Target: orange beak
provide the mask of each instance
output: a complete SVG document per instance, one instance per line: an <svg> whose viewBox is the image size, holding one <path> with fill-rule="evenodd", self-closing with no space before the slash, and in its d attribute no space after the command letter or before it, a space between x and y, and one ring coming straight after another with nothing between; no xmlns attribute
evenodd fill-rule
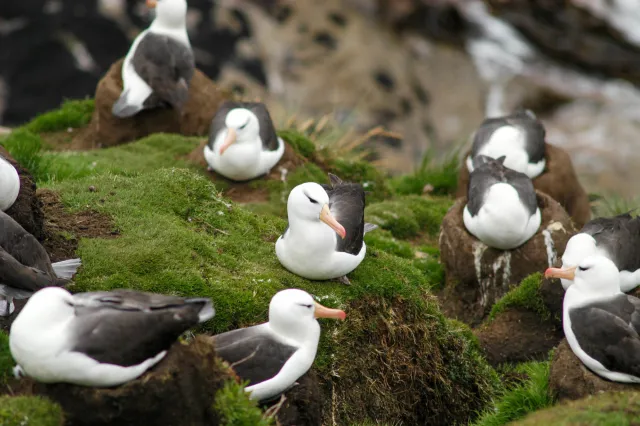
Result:
<svg viewBox="0 0 640 426"><path fill-rule="evenodd" d="M545 278L556 278L565 279L573 281L575 278L575 274L576 266L568 268L548 268L545 272Z"/></svg>
<svg viewBox="0 0 640 426"><path fill-rule="evenodd" d="M325 204L322 209L319 219L333 229L343 240L346 236L346 231L344 227L334 218L330 211L328 204Z"/></svg>
<svg viewBox="0 0 640 426"><path fill-rule="evenodd" d="M227 135L220 149L220 155L222 155L229 147L231 145L236 142L237 136L236 130L232 128L228 128L227 133Z"/></svg>
<svg viewBox="0 0 640 426"><path fill-rule="evenodd" d="M146 6L151 9L154 9L157 5L157 0L146 0Z"/></svg>
<svg viewBox="0 0 640 426"><path fill-rule="evenodd" d="M338 309L332 309L325 307L319 303L315 302L315 310L314 314L315 318L329 318L334 319L345 320L347 314L343 311Z"/></svg>

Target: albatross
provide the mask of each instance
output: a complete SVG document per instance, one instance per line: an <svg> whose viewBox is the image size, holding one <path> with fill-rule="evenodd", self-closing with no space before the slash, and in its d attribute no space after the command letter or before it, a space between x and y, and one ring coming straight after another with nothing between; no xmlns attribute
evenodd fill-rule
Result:
<svg viewBox="0 0 640 426"><path fill-rule="evenodd" d="M208 144L204 148L204 155L210 169L229 179L236 181L246 181L268 173L276 165L283 155L285 148L284 142L277 135L270 115L265 105L259 102L244 102L226 101L219 109L212 120Z"/></svg>
<svg viewBox="0 0 640 426"><path fill-rule="evenodd" d="M485 119L474 135L471 154L466 158L466 164L469 172L473 172L474 168L473 159L479 155L484 155L495 159L505 156L504 166L525 174L532 179L538 176L544 171L546 164L546 158L545 131L544 127L533 112L529 110L520 110L510 115L501 117Z"/></svg>
<svg viewBox="0 0 640 426"><path fill-rule="evenodd" d="M614 263L609 259L600 255L594 255L583 258L575 268L548 268L544 275L549 278L558 278L574 281L565 292L563 304L563 328L568 342L573 352L587 368L603 378L618 382L640 383L640 299L622 293L620 289L619 273Z"/></svg>
<svg viewBox="0 0 640 426"><path fill-rule="evenodd" d="M574 235L568 242L562 257L562 268L575 268L581 260L591 255L601 254L613 261L619 271L621 292L627 292L640 285L640 217L632 217L629 212L612 217L603 217L592 220L583 227L578 234ZM571 280L560 279L565 290L572 284Z"/></svg>
<svg viewBox="0 0 640 426"><path fill-rule="evenodd" d="M6 211L13 205L17 198L20 190L20 180L19 175L15 167L0 154L0 211Z"/></svg>
<svg viewBox="0 0 640 426"><path fill-rule="evenodd" d="M295 187L289 195L287 205L288 227L276 243L276 253L279 260L284 267L295 274L313 280L325 280L338 278L343 283L350 284L346 275L355 269L364 259L366 252L364 234L378 227L364 222L365 192L360 184L346 183L333 174L329 174L331 185L322 185L312 182L301 184Z"/></svg>
<svg viewBox="0 0 640 426"><path fill-rule="evenodd" d="M17 363L14 373L29 376L42 383L66 383L96 387L107 387L116 386L137 378L160 361L166 354L168 349L183 332L195 325L213 317L215 312L210 299L202 298L184 298L125 290L72 294L60 287L48 287L34 294L12 324L9 339L10 350Z"/></svg>
<svg viewBox="0 0 640 426"><path fill-rule="evenodd" d="M269 321L263 324L231 331L214 336L217 355L229 363L240 378L250 382L245 390L250 393L250 398L263 402L273 399L294 386L296 381L309 370L314 361L320 336L320 326L316 318L329 318L343 320L347 317L343 310L327 308L316 302L307 292L297 289L288 289L279 292L272 298L269 308Z"/></svg>
<svg viewBox="0 0 640 426"><path fill-rule="evenodd" d="M186 0L146 0L147 7L156 9L156 16L149 28L140 33L133 42L124 60L122 67L123 92L112 108L113 115L122 118L130 117L145 109L168 106L181 111L188 98L189 85L195 70L195 61L186 28L186 19L187 5Z"/></svg>
<svg viewBox="0 0 640 426"><path fill-rule="evenodd" d="M541 215L532 181L524 174L510 169L504 166L504 156L496 160L482 155L474 158L474 170L470 175L468 191L468 202L464 209L463 216L464 225L469 232L488 246L504 250L510 250L523 244L531 238L537 231L541 223Z"/></svg>
<svg viewBox="0 0 640 426"><path fill-rule="evenodd" d="M12 218L5 213L0 211L0 316L9 316L15 309L13 299L22 299L30 297L33 293L45 287L65 285L73 276L81 264L81 259L70 259L52 264L46 251L33 235L29 233Z"/></svg>

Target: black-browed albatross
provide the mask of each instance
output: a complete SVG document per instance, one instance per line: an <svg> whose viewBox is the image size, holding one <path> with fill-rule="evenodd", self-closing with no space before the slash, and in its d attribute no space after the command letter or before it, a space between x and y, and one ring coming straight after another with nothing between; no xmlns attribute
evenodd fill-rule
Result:
<svg viewBox="0 0 640 426"><path fill-rule="evenodd" d="M619 284L619 272L612 260L600 255L592 255L581 260L577 267L564 269L548 268L544 275L549 278L560 278L574 281L565 292L563 304L563 329L568 342L575 355L592 371L603 378L618 382L640 383L640 299L621 292Z"/></svg>
<svg viewBox="0 0 640 426"><path fill-rule="evenodd" d="M59 287L48 287L34 294L12 324L9 339L11 353L18 364L14 370L16 374L29 376L42 383L66 383L97 387L107 387L116 386L137 378L163 358L169 348L182 333L197 324L213 317L215 312L210 299L202 298L185 298L125 290L72 294Z"/></svg>
<svg viewBox="0 0 640 426"><path fill-rule="evenodd" d="M240 378L250 382L245 390L250 393L250 398L260 401L268 401L278 396L293 386L298 379L308 371L314 361L320 336L320 325L315 318L330 318L344 320L346 315L342 310L326 308L318 303L307 293L298 289L289 289L278 292L272 299L269 308L269 322L255 326L231 331L213 336L218 356L228 362Z"/></svg>
<svg viewBox="0 0 640 426"><path fill-rule="evenodd" d="M510 250L523 244L536 233L541 223L541 214L538 206L535 190L531 181L525 174L512 170L504 166L504 156L495 160L489 157L480 155L474 158L474 170L470 175L468 191L468 201L463 212L463 222L468 231L488 246L504 250Z"/></svg>
<svg viewBox="0 0 640 426"><path fill-rule="evenodd" d="M14 311L13 299L22 299L30 297L33 293L45 287L54 286L61 286L67 283L73 276L81 264L81 259L71 259L52 264L46 251L39 242L12 218L4 212L0 212L0 316L8 316Z"/></svg>
<svg viewBox="0 0 640 426"><path fill-rule="evenodd" d="M473 159L479 155L484 155L495 159L505 156L504 166L525 174L532 179L538 176L544 171L546 164L545 128L532 111L528 110L520 110L510 115L485 119L474 135L471 154L467 157L466 164L470 173L474 170Z"/></svg>
<svg viewBox="0 0 640 426"><path fill-rule="evenodd" d="M366 252L366 245L363 238L365 233L378 227L364 222L365 192L361 184L346 183L333 174L329 174L331 185L321 185L311 182L298 185L289 194L287 206L288 226L276 243L276 254L282 265L291 272L311 280L325 280L339 278L342 283L349 284L346 275L355 269L364 259Z"/></svg>
<svg viewBox="0 0 640 426"><path fill-rule="evenodd" d="M236 181L246 181L268 173L276 165L283 155L285 147L284 142L277 135L270 115L265 105L259 102L246 102L226 101L219 109L213 119L210 127L209 142L204 148L204 156L210 169L229 179Z"/></svg>
<svg viewBox="0 0 640 426"><path fill-rule="evenodd" d="M122 67L123 92L112 108L112 113L116 116L122 118L130 117L145 109L168 106L181 111L187 101L189 93L189 86L195 70L195 61L186 28L187 0L147 0L147 7L156 9L156 16L149 28L145 30L137 36L124 60Z"/></svg>

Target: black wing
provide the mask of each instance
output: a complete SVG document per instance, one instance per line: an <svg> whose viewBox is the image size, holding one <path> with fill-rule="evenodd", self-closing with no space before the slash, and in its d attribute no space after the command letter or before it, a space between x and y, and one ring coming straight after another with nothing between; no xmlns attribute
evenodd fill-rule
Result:
<svg viewBox="0 0 640 426"><path fill-rule="evenodd" d="M531 179L525 174L506 168L505 174L506 182L515 188L518 194L520 199L527 209L531 216L534 214L538 208L536 192Z"/></svg>
<svg viewBox="0 0 640 426"><path fill-rule="evenodd" d="M45 272L36 268L26 266L19 262L7 252L0 247L0 283L18 290L33 292L37 291L45 287L58 285L58 280L56 276Z"/></svg>
<svg viewBox="0 0 640 426"><path fill-rule="evenodd" d="M183 332L200 322L200 312L211 307L209 299L190 299L124 290L110 292L82 293L74 296L76 318L74 323L75 343L71 350L83 353L100 362L124 366L130 366L138 364L169 348Z"/></svg>
<svg viewBox="0 0 640 426"><path fill-rule="evenodd" d="M480 126L476 131L474 135L471 154L472 158L476 157L478 153L486 144L491 138L494 132L500 128L508 124L505 117L499 117L495 118L489 118L484 120Z"/></svg>
<svg viewBox="0 0 640 426"><path fill-rule="evenodd" d="M628 295L620 295L608 301L570 310L571 327L581 348L590 356L599 362L610 371L624 373L640 377L640 337L637 332L640 328L640 300Z"/></svg>
<svg viewBox="0 0 640 426"><path fill-rule="evenodd" d="M188 97L189 84L195 70L195 62L192 50L188 47L170 37L147 32L136 48L132 60L132 64L136 72L151 88L154 94L154 104L161 100L170 104L175 108L181 109Z"/></svg>
<svg viewBox="0 0 640 426"><path fill-rule="evenodd" d="M336 251L345 252L356 255L361 251L363 244L365 222L364 220L365 198L365 192L362 185L353 183L344 183L336 175L329 174L331 185L321 185L327 193L329 197L330 210L335 219L346 229L346 237L343 239L338 236Z"/></svg>
<svg viewBox="0 0 640 426"><path fill-rule="evenodd" d="M581 232L589 234L595 239L598 246L606 250L609 254L619 270L634 271L640 268L640 238L640 217L632 217L630 213L625 213L614 217L606 218L598 218L589 222L582 228Z"/></svg>
<svg viewBox="0 0 640 426"><path fill-rule="evenodd" d="M274 151L278 149L279 143L273 122L268 110L264 104L260 102L251 102L225 101L220 107L212 120L209 133L209 140L208 145L212 150L215 139L220 131L226 129L225 120L227 115L232 109L241 108L247 109L254 113L258 119L260 129L259 134L264 150Z"/></svg>
<svg viewBox="0 0 640 426"><path fill-rule="evenodd" d="M52 268L50 259L45 249L37 240L34 236L29 233L19 224L15 220L5 213L0 211L0 247L18 262L26 266L34 268L52 276L55 276Z"/></svg>
<svg viewBox="0 0 640 426"><path fill-rule="evenodd" d="M213 337L215 343L218 356L229 363L240 378L249 381L249 385L253 385L269 379L277 375L289 358L296 352L297 348L278 342L265 333L261 325L227 332Z"/></svg>

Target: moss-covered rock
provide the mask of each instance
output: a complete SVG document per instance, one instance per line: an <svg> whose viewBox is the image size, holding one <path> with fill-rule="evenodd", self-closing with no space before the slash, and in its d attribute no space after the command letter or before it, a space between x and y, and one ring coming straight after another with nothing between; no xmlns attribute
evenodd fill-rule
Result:
<svg viewBox="0 0 640 426"><path fill-rule="evenodd" d="M64 417L59 406L45 398L33 396L22 396L16 397L0 396L0 425L5 426L22 426L26 425L41 426L62 426L64 423Z"/></svg>
<svg viewBox="0 0 640 426"><path fill-rule="evenodd" d="M591 396L583 399L562 404L531 414L522 420L514 423L515 426L560 425L605 426L628 426L640 424L640 392L609 392L595 396Z"/></svg>

